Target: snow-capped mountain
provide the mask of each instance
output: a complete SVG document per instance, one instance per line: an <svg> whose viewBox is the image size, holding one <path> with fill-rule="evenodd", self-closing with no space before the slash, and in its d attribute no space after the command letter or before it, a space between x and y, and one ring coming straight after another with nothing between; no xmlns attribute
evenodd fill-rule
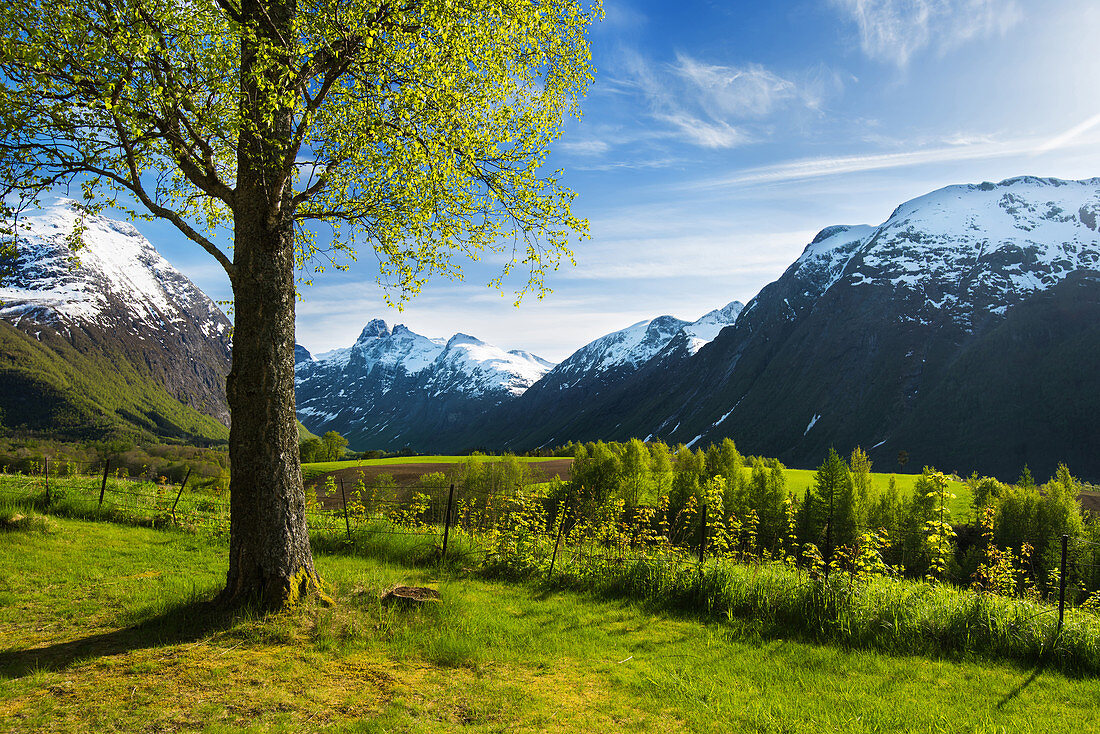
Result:
<svg viewBox="0 0 1100 734"><path fill-rule="evenodd" d="M947 470L999 472L1013 478L1025 462L1046 471L1061 459L1080 472L1100 477L1100 433L1084 415L1100 406L1100 373L1092 366L1100 351L1100 179L1076 181L1022 177L996 183L950 186L903 204L880 226L838 226L824 229L779 279L766 287L711 344L670 371L641 370L608 400L588 400L582 435L545 435L553 441L654 435L699 446L731 435L746 450L806 466L817 464L831 445L843 450L861 444L884 469L894 466L899 451L906 451L915 465L935 464Z"/></svg>
<svg viewBox="0 0 1100 734"><path fill-rule="evenodd" d="M596 339L575 352L528 389L518 400L502 405L487 415L478 431L490 445L518 449L561 443L577 437L593 437L585 426L591 419L601 424L602 429L613 430L620 427L611 421L618 413L605 411L624 387L648 374L658 375L672 373L714 339L722 329L735 323L744 306L734 301L691 322L666 315L638 323ZM537 422L529 421L531 414L540 416Z"/></svg>
<svg viewBox="0 0 1100 734"><path fill-rule="evenodd" d="M369 322L353 345L312 357L302 348L296 368L298 418L314 433L336 430L349 438L353 446L391 448L428 446L428 441L461 440L454 432L487 409L520 395L554 366L550 362L520 350L507 351L462 333L445 340L420 336L399 323L391 331L382 319Z"/></svg>
<svg viewBox="0 0 1100 734"><path fill-rule="evenodd" d="M6 424L11 428L27 415L28 394L47 400L34 389L27 393L27 380L39 386L54 375L35 368L33 362L43 358L72 367L72 354L113 369L83 378L94 386L84 390L70 379L52 387L65 395L61 402L79 401L83 407L76 412L106 413L108 424L121 419L158 435L209 435L209 426L200 429L186 412L166 418L154 393L159 389L175 400L226 425L229 417L224 392L230 357L230 322L211 300L163 258L131 224L98 215L83 218L78 247L73 248L77 214L68 202L62 201L49 209L14 221L17 257L13 275L0 288L0 321L9 326L3 350L7 357ZM96 391L95 386L119 377L129 396L115 395L119 390ZM163 409L178 413L181 406L169 406Z"/></svg>
<svg viewBox="0 0 1100 734"><path fill-rule="evenodd" d="M660 355L679 337L676 349L687 355L693 354L715 338L721 329L734 323L743 308L741 303L735 301L721 308L709 312L695 322L689 322L667 315L660 316L648 321L642 321L594 340L578 350L556 367L548 377L548 381L556 381L556 389L565 390L584 380L596 379L607 381L636 370Z"/></svg>

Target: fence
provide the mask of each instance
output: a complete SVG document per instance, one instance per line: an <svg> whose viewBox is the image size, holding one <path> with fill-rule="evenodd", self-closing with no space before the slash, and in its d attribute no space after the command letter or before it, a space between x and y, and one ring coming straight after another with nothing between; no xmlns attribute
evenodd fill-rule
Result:
<svg viewBox="0 0 1100 734"><path fill-rule="evenodd" d="M550 576L572 566L609 570L643 562L671 574L713 563L786 564L799 573L814 574L813 559L808 564L792 534L773 548L757 548L753 523L736 523L703 505L671 519L660 505L625 509L622 500L596 503L581 490L549 497L544 484L485 490L452 483L411 484L367 483L362 476L354 484L332 479L324 493L306 493L306 519L311 535L355 547L377 538L402 537L442 562L470 559L473 565L487 564ZM46 459L37 474L0 474L0 498L34 501L47 510L223 534L230 530L228 497L211 492L186 492L191 473L176 487L163 482L131 480L112 470L109 460L103 466L66 464L52 466ZM1100 542L1061 536L1056 593L1048 600L1057 604L1060 627L1067 602L1085 595L1086 606L1098 599L1096 590L1068 584L1100 569ZM867 571L853 552L845 557L825 547L819 570L827 577L831 568L855 574ZM886 530L899 535L904 529L892 528ZM881 528L859 528L868 533Z"/></svg>

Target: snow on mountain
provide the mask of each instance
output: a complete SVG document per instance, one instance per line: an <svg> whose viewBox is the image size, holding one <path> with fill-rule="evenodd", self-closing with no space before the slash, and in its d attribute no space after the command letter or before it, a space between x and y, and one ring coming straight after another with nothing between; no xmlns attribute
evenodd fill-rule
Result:
<svg viewBox="0 0 1100 734"><path fill-rule="evenodd" d="M554 374L567 382L559 390L571 386L587 374L636 369L651 360L679 338L688 355L692 355L715 338L721 329L734 323L743 309L741 302L735 301L721 308L709 312L695 322L689 322L666 315L647 321L642 321L594 340L577 351L555 368Z"/></svg>
<svg viewBox="0 0 1100 734"><path fill-rule="evenodd" d="M354 344L350 347L337 349L317 355L315 360L329 363L334 366L348 366L353 364L358 370L369 373L376 367L392 370L401 369L407 374L416 374L430 365L442 352L446 342L441 339L432 339L419 335L400 324L396 325L391 333L384 320L376 319L368 323Z"/></svg>
<svg viewBox="0 0 1100 734"><path fill-rule="evenodd" d="M655 356L678 333L690 323L665 314L649 321L642 321L594 340L577 351L559 365L555 371L561 374L578 374L624 367L635 368Z"/></svg>
<svg viewBox="0 0 1100 734"><path fill-rule="evenodd" d="M507 351L465 334L456 334L447 340L424 337L399 324L390 329L383 320L377 319L369 322L352 346L317 355L311 360L300 360L296 366L297 403L300 420L313 431L337 430L350 438L354 445L398 447L431 437L457 423L467 422L484 410L523 393L555 365L521 350Z"/></svg>
<svg viewBox="0 0 1100 734"><path fill-rule="evenodd" d="M1051 288L1076 270L1096 270L1100 264L1100 236L1097 232L1097 215L1100 211L1100 179L1076 181L1022 177L991 184L950 186L902 204L865 245L858 261L853 261L847 276L853 285L889 282L893 287L916 294L924 300L926 308L949 312L969 327L975 305L992 302L1000 312L1033 293Z"/></svg>
<svg viewBox="0 0 1100 734"><path fill-rule="evenodd" d="M311 366L314 372L339 369L360 379L377 370L381 374L411 376L423 374L427 386L434 392L449 390L479 395L502 390L519 395L550 369L554 364L520 350L509 352L465 334L456 334L448 340L424 337L398 323L391 332L383 320L377 319L368 323L353 346L320 354L315 357ZM311 375L302 375L298 381L309 379Z"/></svg>
<svg viewBox="0 0 1100 734"><path fill-rule="evenodd" d="M14 230L16 257L11 274L0 289L0 318L51 353L50 359L65 361L77 378L100 384L115 379L125 383L126 399L108 391L97 397L87 416L101 410L105 426L124 421L156 435L179 436L200 428L184 413L173 415L172 399L227 425L229 420L224 387L230 364L230 321L205 294L165 260L133 225L103 216L84 216L78 238L73 235L79 217L71 202L63 200L46 209L8 223ZM128 363L127 376L87 374L78 371ZM52 386L61 396L78 389L71 382ZM24 356L13 361L13 370L31 370ZM38 393L29 400L42 402L50 397ZM81 393L73 399L90 400L94 397ZM9 388L16 378L8 375ZM126 403L131 397L139 403Z"/></svg>
<svg viewBox="0 0 1100 734"><path fill-rule="evenodd" d="M82 246L74 251L69 244L78 217L69 202L62 201L41 213L17 219L17 249L19 256L16 276L0 290L0 316L16 324L24 317L38 321L69 320L105 326L131 320L159 327L191 321L209 338L225 338L230 325L212 301L161 256L133 225L100 216L85 217Z"/></svg>
<svg viewBox="0 0 1100 734"><path fill-rule="evenodd" d="M433 392L464 391L478 395L489 394L503 390L513 395L520 395L552 368L553 364L534 355L518 350L509 352L465 334L456 334L447 343L433 365L433 373L428 383Z"/></svg>
<svg viewBox="0 0 1100 734"><path fill-rule="evenodd" d="M735 323L744 307L742 303L735 301L719 309L712 310L696 321L683 327L683 331L689 338L688 350L690 354L695 354L706 344L712 341L722 329Z"/></svg>

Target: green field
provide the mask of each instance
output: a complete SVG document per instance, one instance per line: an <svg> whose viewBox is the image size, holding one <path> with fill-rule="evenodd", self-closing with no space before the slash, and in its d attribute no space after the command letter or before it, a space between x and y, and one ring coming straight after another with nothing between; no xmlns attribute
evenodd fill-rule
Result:
<svg viewBox="0 0 1100 734"><path fill-rule="evenodd" d="M423 463L428 464L462 464L468 460L469 456L414 456L380 459L309 463L302 466L304 480L308 482L324 474L342 469L364 467ZM972 513L970 489L962 482L951 482L950 491L957 496L948 503L955 523L971 519ZM872 473L872 486L875 492L883 492L887 487L891 476L895 477L899 489L905 497L911 492L920 474L898 474ZM806 489L813 484L815 470L789 469L785 470L789 492L800 499ZM564 457L516 457L518 461L531 463L558 460ZM500 457L488 456L482 458L487 461L499 460ZM746 468L746 473L751 473L751 469Z"/></svg>
<svg viewBox="0 0 1100 734"><path fill-rule="evenodd" d="M962 522L970 520L973 514L971 492L965 483L950 481L949 491L956 496L948 504L953 522ZM872 489L874 493L881 493L887 489L890 477L894 477L898 488L903 497L910 495L916 482L920 478L921 474L898 474L872 473ZM806 489L814 484L815 470L788 469L785 472L789 492L800 499Z"/></svg>
<svg viewBox="0 0 1100 734"><path fill-rule="evenodd" d="M327 473L344 469L377 466L392 466L408 464L462 464L470 460L470 456L456 456L434 455L432 456L416 456L324 462L307 463L302 465L303 478L307 482L317 477ZM560 460L562 457L512 457L521 462L532 463ZM476 459L480 461L492 462L501 460L500 456L484 456Z"/></svg>
<svg viewBox="0 0 1100 734"><path fill-rule="evenodd" d="M205 536L49 518L49 532L0 531L0 550L7 560L0 572L0 717L4 731L263 731L448 732L452 731L831 732L921 731L1010 732L1091 731L1100 726L1100 682L1091 677L1069 677L1040 668L860 652L746 634L735 626L650 611L643 607L530 585L486 581L341 555L318 554L317 565L338 603L334 608L307 607L294 613L263 617L217 613L204 605L224 580L226 546ZM444 602L421 609L381 604L380 592L399 583L425 584L440 589Z"/></svg>

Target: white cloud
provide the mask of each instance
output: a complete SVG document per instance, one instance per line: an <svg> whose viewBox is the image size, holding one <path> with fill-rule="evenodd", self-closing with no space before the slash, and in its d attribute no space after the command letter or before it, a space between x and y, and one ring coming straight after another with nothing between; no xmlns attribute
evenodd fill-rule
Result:
<svg viewBox="0 0 1100 734"><path fill-rule="evenodd" d="M805 83L787 79L759 65L734 66L711 64L681 53L670 64L654 64L636 51L628 50L621 54L620 65L626 76L605 80L607 90L640 92L649 104L651 117L670 126L670 131L683 142L706 148L733 148L760 139L761 133L751 124L767 120L795 106L817 111L824 95L842 85L836 76L817 69L807 72Z"/></svg>
<svg viewBox="0 0 1100 734"><path fill-rule="evenodd" d="M597 156L607 152L611 146L605 141L597 139L586 139L588 140L570 141L563 141L557 144L556 149L575 155L588 156Z"/></svg>
<svg viewBox="0 0 1100 734"><path fill-rule="evenodd" d="M701 147L712 148L732 148L750 141L750 136L743 130L736 128L721 120L706 121L681 110L672 112L655 114L656 119L669 123L679 131L690 142Z"/></svg>
<svg viewBox="0 0 1100 734"><path fill-rule="evenodd" d="M1078 140L1080 137L1100 124L1100 114L1097 114L1077 125L1038 146L1035 151L1036 154L1044 153L1065 147Z"/></svg>
<svg viewBox="0 0 1100 734"><path fill-rule="evenodd" d="M795 84L762 67L755 65L738 67L707 64L680 53L672 69L699 93L699 103L715 117L726 116L735 118L764 117L786 102L799 96L799 91Z"/></svg>
<svg viewBox="0 0 1100 734"><path fill-rule="evenodd" d="M766 166L745 169L731 176L719 177L682 186L686 189L722 188L800 180L925 164L976 160L1025 155L1037 149L1038 144L1034 138L1003 142L984 142L901 152L803 159Z"/></svg>
<svg viewBox="0 0 1100 734"><path fill-rule="evenodd" d="M1023 15L1017 0L829 0L858 25L862 50L871 58L905 67L913 56L925 48L930 47L942 52L972 40L1002 34L1022 20Z"/></svg>

